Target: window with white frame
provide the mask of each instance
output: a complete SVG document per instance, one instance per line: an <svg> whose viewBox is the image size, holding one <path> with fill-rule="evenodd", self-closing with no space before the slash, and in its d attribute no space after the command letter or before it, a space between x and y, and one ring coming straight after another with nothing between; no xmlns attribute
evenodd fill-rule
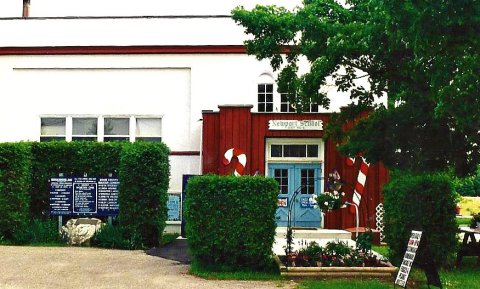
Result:
<svg viewBox="0 0 480 289"><path fill-rule="evenodd" d="M324 157L323 148L324 150L323 140L320 138L268 138L266 141L266 161L269 162L309 162L313 161L323 162Z"/></svg>
<svg viewBox="0 0 480 289"><path fill-rule="evenodd" d="M48 116L40 118L41 125L40 130L40 141L66 140L67 141L135 141L137 140L158 142L161 141L162 123L162 117L150 116L87 116Z"/></svg>
<svg viewBox="0 0 480 289"><path fill-rule="evenodd" d="M136 126L135 139L138 140L146 141L161 142L161 118L136 118Z"/></svg>
<svg viewBox="0 0 480 289"><path fill-rule="evenodd" d="M273 84L271 83L260 83L262 84L258 84L258 111L261 112L273 112Z"/></svg>
<svg viewBox="0 0 480 289"><path fill-rule="evenodd" d="M287 93L281 93L280 96L280 111L283 112L295 112L296 110L294 105L290 102L288 98L289 98ZM318 104L314 103L311 103L308 107L308 108L304 110L305 113L310 112L310 113L317 112L319 111Z"/></svg>
<svg viewBox="0 0 480 289"><path fill-rule="evenodd" d="M295 108L294 105L289 102L288 95L287 93L281 93L280 96L281 96L280 111L283 112L295 112Z"/></svg>
<svg viewBox="0 0 480 289"><path fill-rule="evenodd" d="M104 141L130 141L130 119L121 117L104 117Z"/></svg>
<svg viewBox="0 0 480 289"><path fill-rule="evenodd" d="M66 134L66 117L47 117L45 118L41 118L40 141L46 141L65 140Z"/></svg>
<svg viewBox="0 0 480 289"><path fill-rule="evenodd" d="M319 146L318 144L271 144L271 153L270 157L275 158L318 158Z"/></svg>
<svg viewBox="0 0 480 289"><path fill-rule="evenodd" d="M72 117L72 141L96 141L98 138L98 119L90 117Z"/></svg>

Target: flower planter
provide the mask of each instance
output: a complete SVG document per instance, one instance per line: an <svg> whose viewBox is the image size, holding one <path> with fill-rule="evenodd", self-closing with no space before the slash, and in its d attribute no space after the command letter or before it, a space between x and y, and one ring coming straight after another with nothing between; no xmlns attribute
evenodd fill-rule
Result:
<svg viewBox="0 0 480 289"><path fill-rule="evenodd" d="M380 278L392 278L396 273L398 268L386 262L385 267L291 267L287 267L281 263L278 257L274 259L279 263L281 275L291 278L336 278L340 277L345 278L357 278L361 277Z"/></svg>

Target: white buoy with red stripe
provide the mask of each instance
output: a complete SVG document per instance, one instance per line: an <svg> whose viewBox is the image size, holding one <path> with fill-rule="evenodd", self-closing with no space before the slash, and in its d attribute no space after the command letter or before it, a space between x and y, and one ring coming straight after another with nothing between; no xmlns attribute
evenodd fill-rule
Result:
<svg viewBox="0 0 480 289"><path fill-rule="evenodd" d="M361 157L361 161L360 168L355 186L354 192L352 198L353 203L359 206L360 204L366 181L369 167L370 163L366 162L365 158ZM346 160L346 164L349 166L353 166L356 159L349 157Z"/></svg>
<svg viewBox="0 0 480 289"><path fill-rule="evenodd" d="M223 164L226 165L230 164L231 161L233 157L236 157L238 161L235 167L234 176L239 176L243 175L246 165L247 160L245 152L240 149L236 148L231 148L226 151L224 155Z"/></svg>

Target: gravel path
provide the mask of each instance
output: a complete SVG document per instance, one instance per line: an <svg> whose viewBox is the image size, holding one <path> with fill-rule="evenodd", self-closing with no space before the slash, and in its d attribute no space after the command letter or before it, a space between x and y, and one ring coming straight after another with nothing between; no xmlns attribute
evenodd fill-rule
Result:
<svg viewBox="0 0 480 289"><path fill-rule="evenodd" d="M22 247L0 246L0 288L46 288L50 289L61 288L160 288L164 289L175 288L190 288L195 289L206 288L211 289L220 288L253 288L266 289L283 288L287 289L293 288L294 284L287 282L226 281L220 281L206 280L192 276L188 274L188 266L178 262L148 255L141 251L108 250L93 248L65 247Z"/></svg>

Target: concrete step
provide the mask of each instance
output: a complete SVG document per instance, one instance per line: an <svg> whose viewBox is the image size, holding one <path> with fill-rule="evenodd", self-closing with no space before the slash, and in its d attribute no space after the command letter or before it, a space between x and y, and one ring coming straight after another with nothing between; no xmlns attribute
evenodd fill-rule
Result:
<svg viewBox="0 0 480 289"><path fill-rule="evenodd" d="M331 240L340 239L351 239L352 233L345 230L333 229L309 228L293 228L293 239L327 239ZM283 239L281 238L286 238L287 227L277 227L276 232L276 238Z"/></svg>

